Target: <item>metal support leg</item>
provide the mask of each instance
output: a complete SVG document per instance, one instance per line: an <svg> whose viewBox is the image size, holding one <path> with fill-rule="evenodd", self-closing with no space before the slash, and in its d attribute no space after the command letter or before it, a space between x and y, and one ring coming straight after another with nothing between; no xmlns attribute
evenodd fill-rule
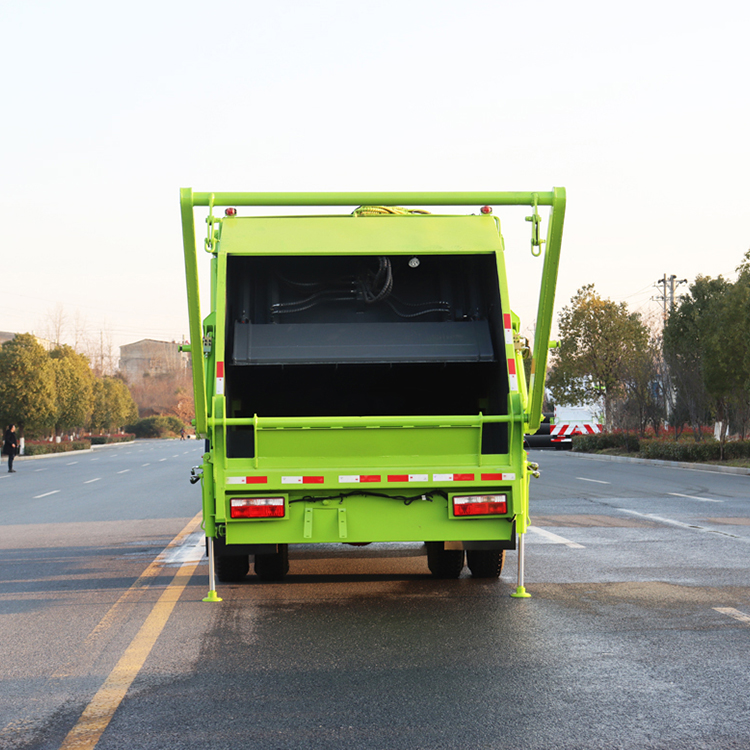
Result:
<svg viewBox="0 0 750 750"><path fill-rule="evenodd" d="M211 537L207 537L209 572L209 589L207 597L202 600L205 602L220 602L223 600L216 594L215 577L215 566L214 543L214 539Z"/></svg>
<svg viewBox="0 0 750 750"><path fill-rule="evenodd" d="M518 535L518 583L516 591L510 595L515 598L531 598L530 594L526 592L524 585L525 545L524 547L525 537L525 533Z"/></svg>

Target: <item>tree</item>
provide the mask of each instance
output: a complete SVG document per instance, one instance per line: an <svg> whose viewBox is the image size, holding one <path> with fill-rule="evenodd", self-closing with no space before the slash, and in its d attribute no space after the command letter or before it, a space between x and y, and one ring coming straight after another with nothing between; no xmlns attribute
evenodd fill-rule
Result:
<svg viewBox="0 0 750 750"><path fill-rule="evenodd" d="M625 399L623 410L635 426L641 436L645 435L647 427L651 424L655 433L659 433L665 413L665 397L663 363L659 344L652 338L647 343L644 349L636 351L633 356L623 363L622 376L622 383Z"/></svg>
<svg viewBox="0 0 750 750"><path fill-rule="evenodd" d="M47 431L54 425L56 411L55 398L55 380L54 373L48 354L32 334L18 334L0 347L0 413L4 424L17 423L22 430L33 431Z"/></svg>
<svg viewBox="0 0 750 750"><path fill-rule="evenodd" d="M596 291L592 283L579 289L572 299L570 305L563 308L559 320L559 347L553 351L554 366L549 377L549 386L555 401L564 404L592 402L604 397L605 421L608 427L612 425L614 399L624 393L623 384L625 367L649 347L649 332L637 313L629 312L626 304L602 299Z"/></svg>
<svg viewBox="0 0 750 750"><path fill-rule="evenodd" d="M154 375L145 375L131 384L130 389L134 399L138 406L140 416L145 417L155 415L175 415L184 422L188 422L194 418L194 403L191 373L186 370L174 370L170 372Z"/></svg>
<svg viewBox="0 0 750 750"><path fill-rule="evenodd" d="M86 357L77 353L69 346L64 345L52 350L49 354L54 371L56 394L56 411L54 427L57 434L84 427L88 422L92 411L93 401L94 376Z"/></svg>
<svg viewBox="0 0 750 750"><path fill-rule="evenodd" d="M697 439L700 439L701 427L709 422L712 417L723 424L722 443L725 438L730 412L746 398L747 368L744 322L747 318L747 283L733 284L720 276L716 278L698 276L667 321L664 331L664 352L675 388L676 418L688 417Z"/></svg>
<svg viewBox="0 0 750 750"><path fill-rule="evenodd" d="M104 377L96 380L94 386L93 408L91 419L91 430L110 431L116 431L129 422L134 422L138 415L137 408L126 385L119 377Z"/></svg>

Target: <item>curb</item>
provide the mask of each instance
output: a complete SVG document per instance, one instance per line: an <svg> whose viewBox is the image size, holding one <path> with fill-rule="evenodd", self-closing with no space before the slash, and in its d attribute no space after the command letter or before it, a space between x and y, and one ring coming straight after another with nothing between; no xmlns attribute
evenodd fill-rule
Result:
<svg viewBox="0 0 750 750"><path fill-rule="evenodd" d="M621 463L634 463L647 464L675 468L741 475L750 475L750 468L726 466L720 466L712 464L708 464L637 458L633 457L582 453L571 452L568 453L572 457L595 460L611 461Z"/></svg>
<svg viewBox="0 0 750 750"><path fill-rule="evenodd" d="M129 441L127 442L113 443L93 446L88 449L75 450L62 452L27 456L16 455L13 462L52 458L69 457L84 454L90 454L100 449L120 446L131 445L135 444L135 441Z"/></svg>

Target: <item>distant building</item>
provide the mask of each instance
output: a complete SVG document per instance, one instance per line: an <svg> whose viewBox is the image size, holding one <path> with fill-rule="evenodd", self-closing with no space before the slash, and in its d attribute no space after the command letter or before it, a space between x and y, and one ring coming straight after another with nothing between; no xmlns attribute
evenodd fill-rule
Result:
<svg viewBox="0 0 750 750"><path fill-rule="evenodd" d="M0 345L1 345L11 340L16 336L16 332L0 331ZM55 347L54 343L45 339L39 337L32 334L38 343L42 346L48 351L49 351Z"/></svg>
<svg viewBox="0 0 750 750"><path fill-rule="evenodd" d="M120 351L119 370L131 383L135 383L145 376L155 376L165 374L184 372L190 364L189 354L179 351L179 343L145 339L140 341L121 346Z"/></svg>

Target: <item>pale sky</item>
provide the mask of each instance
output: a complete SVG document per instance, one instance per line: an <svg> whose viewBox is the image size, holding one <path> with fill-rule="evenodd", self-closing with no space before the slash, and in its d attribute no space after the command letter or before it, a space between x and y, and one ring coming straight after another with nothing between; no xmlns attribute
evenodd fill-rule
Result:
<svg viewBox="0 0 750 750"><path fill-rule="evenodd" d="M749 51L750 4L739 2L501 2L497 1L261 2L105 2L0 1L4 113L0 119L1 185L0 330L44 333L49 312L60 305L71 323L76 316L96 336L103 327L118 345L144 338L177 339L188 333L179 215L179 187L205 191L546 190L567 187L568 201L557 301L558 311L584 283L594 283L600 293L646 314L659 311L654 283L666 273L692 281L697 274L731 276L750 245ZM534 325L540 260L530 258L528 210L498 210L506 239L512 304L527 331Z"/></svg>

